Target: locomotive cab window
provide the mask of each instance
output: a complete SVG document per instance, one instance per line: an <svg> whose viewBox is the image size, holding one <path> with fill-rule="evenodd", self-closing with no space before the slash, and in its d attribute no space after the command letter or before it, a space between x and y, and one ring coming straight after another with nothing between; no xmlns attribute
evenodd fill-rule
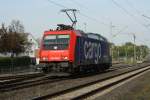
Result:
<svg viewBox="0 0 150 100"><path fill-rule="evenodd" d="M70 39L70 35L65 34L61 34L59 35L46 35L43 40L43 46L45 50L63 50L68 49L69 41Z"/></svg>

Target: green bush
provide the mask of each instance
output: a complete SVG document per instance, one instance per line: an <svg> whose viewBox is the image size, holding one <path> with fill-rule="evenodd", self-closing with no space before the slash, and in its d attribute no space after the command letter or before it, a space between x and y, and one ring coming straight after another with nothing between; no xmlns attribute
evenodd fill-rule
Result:
<svg viewBox="0 0 150 100"><path fill-rule="evenodd" d="M12 58L8 57L0 57L0 66L4 67L8 67L12 65L13 63L13 66L26 66L31 64L31 59L28 57L16 57Z"/></svg>

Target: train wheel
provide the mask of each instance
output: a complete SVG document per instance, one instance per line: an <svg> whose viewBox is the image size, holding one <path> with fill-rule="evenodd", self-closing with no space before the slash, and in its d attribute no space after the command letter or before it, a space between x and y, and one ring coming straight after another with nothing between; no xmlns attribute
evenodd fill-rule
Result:
<svg viewBox="0 0 150 100"><path fill-rule="evenodd" d="M45 67L43 69L42 67L42 71L45 73L48 73L48 69Z"/></svg>
<svg viewBox="0 0 150 100"><path fill-rule="evenodd" d="M109 69L111 66L111 64L107 64L105 65L106 69Z"/></svg>
<svg viewBox="0 0 150 100"><path fill-rule="evenodd" d="M104 64L99 65L100 67L100 71L105 71L106 69L106 65Z"/></svg>

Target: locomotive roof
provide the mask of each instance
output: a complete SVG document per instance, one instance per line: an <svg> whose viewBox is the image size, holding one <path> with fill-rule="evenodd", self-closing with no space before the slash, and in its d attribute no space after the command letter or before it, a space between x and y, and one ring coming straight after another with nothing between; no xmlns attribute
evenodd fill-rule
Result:
<svg viewBox="0 0 150 100"><path fill-rule="evenodd" d="M107 41L107 39L101 35L97 33L87 33L87 36L90 38L97 39L98 40Z"/></svg>
<svg viewBox="0 0 150 100"><path fill-rule="evenodd" d="M90 38L99 40L103 41L107 41L107 39L101 35L97 33L86 33L81 30L76 30L76 34L82 36Z"/></svg>
<svg viewBox="0 0 150 100"><path fill-rule="evenodd" d="M75 29L71 26L70 25L58 24L56 30L49 29L51 30L48 31L75 31L77 35L86 37L99 40L103 41L107 41L107 39L101 35L97 33L90 33L92 32L88 33L83 32L85 31L79 30L73 30Z"/></svg>

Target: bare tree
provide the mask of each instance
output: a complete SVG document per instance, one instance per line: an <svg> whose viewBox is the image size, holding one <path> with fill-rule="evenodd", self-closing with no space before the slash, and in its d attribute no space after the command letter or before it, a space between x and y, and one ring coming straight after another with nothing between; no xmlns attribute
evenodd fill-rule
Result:
<svg viewBox="0 0 150 100"><path fill-rule="evenodd" d="M21 21L17 21L13 20L9 26L9 28L6 28L3 24L0 30L0 52L3 53L11 53L13 57L14 54L17 55L20 53L25 52L26 49L30 48L31 44L28 40L28 34L24 33L24 26L19 22Z"/></svg>
<svg viewBox="0 0 150 100"><path fill-rule="evenodd" d="M24 28L23 24L20 24L22 23L18 20L12 20L12 21L9 27L10 28L12 32L20 33L24 33Z"/></svg>

